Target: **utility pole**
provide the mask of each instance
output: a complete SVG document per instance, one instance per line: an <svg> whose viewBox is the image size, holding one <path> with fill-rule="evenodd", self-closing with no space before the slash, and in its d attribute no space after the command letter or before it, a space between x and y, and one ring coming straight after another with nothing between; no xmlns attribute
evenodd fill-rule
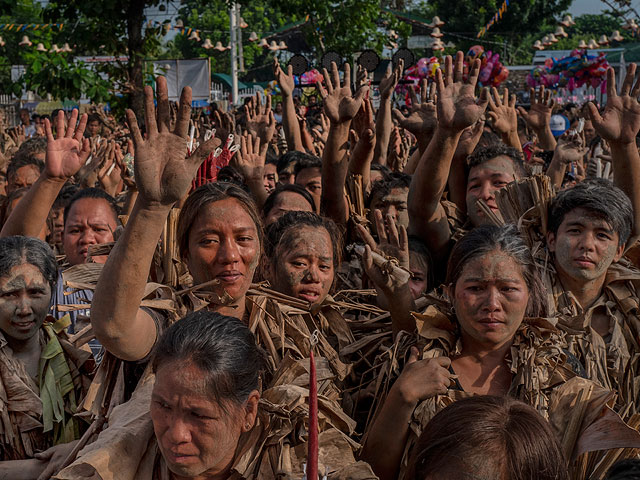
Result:
<svg viewBox="0 0 640 480"><path fill-rule="evenodd" d="M241 22L240 3L235 3L236 11L236 30L237 38L238 54L239 72L244 73L245 71L243 51L242 34Z"/></svg>
<svg viewBox="0 0 640 480"><path fill-rule="evenodd" d="M231 67L232 89L232 105L237 105L238 101L238 78L237 57L236 32L237 28L236 9L235 3L231 5L229 12L230 18L230 35L231 57Z"/></svg>

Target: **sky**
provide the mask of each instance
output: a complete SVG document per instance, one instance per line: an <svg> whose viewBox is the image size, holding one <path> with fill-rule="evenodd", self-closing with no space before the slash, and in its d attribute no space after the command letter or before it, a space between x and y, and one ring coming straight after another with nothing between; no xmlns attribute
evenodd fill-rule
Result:
<svg viewBox="0 0 640 480"><path fill-rule="evenodd" d="M572 15L591 14L596 14L607 8L606 4L601 0L574 0L569 10ZM634 8L638 9L640 6L640 0L632 0L631 4Z"/></svg>

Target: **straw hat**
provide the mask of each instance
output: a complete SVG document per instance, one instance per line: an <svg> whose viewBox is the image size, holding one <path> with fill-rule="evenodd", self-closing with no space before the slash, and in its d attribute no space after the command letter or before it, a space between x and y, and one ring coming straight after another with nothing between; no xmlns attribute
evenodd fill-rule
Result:
<svg viewBox="0 0 640 480"><path fill-rule="evenodd" d="M222 45L220 41L217 41L214 47L213 48L218 51L223 51L227 49L223 46Z"/></svg>
<svg viewBox="0 0 640 480"><path fill-rule="evenodd" d="M258 46L265 48L269 46L268 41L264 38L262 38L258 44Z"/></svg>
<svg viewBox="0 0 640 480"><path fill-rule="evenodd" d="M536 40L533 45L533 48L536 50L543 50L544 48L541 41L540 40Z"/></svg>
<svg viewBox="0 0 640 480"><path fill-rule="evenodd" d="M565 15L563 19L559 24L565 27L569 27L575 25L575 23L572 18L571 15Z"/></svg>
<svg viewBox="0 0 640 480"><path fill-rule="evenodd" d="M202 45L202 48L206 49L210 49L214 47L214 46L209 38L206 38Z"/></svg>
<svg viewBox="0 0 640 480"><path fill-rule="evenodd" d="M278 45L279 50L280 49L284 49L283 50L288 48L287 44L283 41L280 41Z"/></svg>
<svg viewBox="0 0 640 480"><path fill-rule="evenodd" d="M588 42L587 48L591 49L595 49L599 47L599 46L595 39L590 39L589 44Z"/></svg>
<svg viewBox="0 0 640 480"><path fill-rule="evenodd" d="M248 39L251 42L257 41L259 38L256 32L254 31L252 31Z"/></svg>
<svg viewBox="0 0 640 480"><path fill-rule="evenodd" d="M551 42L548 35L545 35L542 39L542 43L544 46L548 46L551 45Z"/></svg>
<svg viewBox="0 0 640 480"><path fill-rule="evenodd" d="M633 18L629 18L631 19L627 19L625 23L623 24L622 28L628 30L634 30L638 28L638 26Z"/></svg>
<svg viewBox="0 0 640 480"><path fill-rule="evenodd" d="M602 45L607 45L610 43L609 40L606 35L602 35L598 41L599 44Z"/></svg>
<svg viewBox="0 0 640 480"><path fill-rule="evenodd" d="M550 35L549 33L548 39L550 43L557 43L558 41L558 40L552 32Z"/></svg>
<svg viewBox="0 0 640 480"><path fill-rule="evenodd" d="M585 42L584 40L580 40L579 45L578 43L578 48L580 49L584 49L588 48L588 46Z"/></svg>
<svg viewBox="0 0 640 480"><path fill-rule="evenodd" d="M445 24L438 16L434 16L431 24L427 25L427 26L432 28L439 27L443 26Z"/></svg>
<svg viewBox="0 0 640 480"><path fill-rule="evenodd" d="M560 25L558 25L554 33L556 37L568 37L568 34L564 31L564 27Z"/></svg>
<svg viewBox="0 0 640 480"><path fill-rule="evenodd" d="M0 47L3 47L6 43L2 37L0 35Z"/></svg>
<svg viewBox="0 0 640 480"><path fill-rule="evenodd" d="M270 49L268 50L274 51L279 50L279 46L278 45L275 41L271 41L268 47Z"/></svg>
<svg viewBox="0 0 640 480"><path fill-rule="evenodd" d="M610 40L613 41L619 42L624 40L624 37L622 37L619 31L620 30L614 30L610 37Z"/></svg>
<svg viewBox="0 0 640 480"><path fill-rule="evenodd" d="M72 52L72 48L70 47L69 43L65 43L60 51L68 53Z"/></svg>
<svg viewBox="0 0 640 480"><path fill-rule="evenodd" d="M42 52L46 52L47 50L43 43L38 43L36 50Z"/></svg>
<svg viewBox="0 0 640 480"><path fill-rule="evenodd" d="M21 42L18 44L21 46L32 46L32 43L27 35L24 35Z"/></svg>
<svg viewBox="0 0 640 480"><path fill-rule="evenodd" d="M436 38L441 38L443 35L438 27L434 27L430 35L431 37Z"/></svg>
<svg viewBox="0 0 640 480"><path fill-rule="evenodd" d="M241 28L247 28L249 26L246 22L242 17L240 17L239 22L240 29Z"/></svg>
<svg viewBox="0 0 640 480"><path fill-rule="evenodd" d="M201 40L199 35L197 31L195 30L193 30L188 38L188 40L192 40L199 41Z"/></svg>
<svg viewBox="0 0 640 480"><path fill-rule="evenodd" d="M61 52L61 49L56 45L58 44L53 44L50 50L53 52L57 53Z"/></svg>

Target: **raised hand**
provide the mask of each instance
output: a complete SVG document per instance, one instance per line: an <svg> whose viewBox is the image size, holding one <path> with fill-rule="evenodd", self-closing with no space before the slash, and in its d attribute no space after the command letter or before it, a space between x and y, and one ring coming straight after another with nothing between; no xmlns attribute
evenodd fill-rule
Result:
<svg viewBox="0 0 640 480"><path fill-rule="evenodd" d="M76 123L78 119L78 110L74 108L69 121L69 126L65 129L64 113L60 110L55 120L56 124L56 137L54 138L49 120L45 118L44 123L47 142L47 147L45 159L45 173L48 178L66 181L78 172L85 162L90 152L89 140L82 137L89 117L85 113L81 117L76 128Z"/></svg>
<svg viewBox="0 0 640 480"><path fill-rule="evenodd" d="M535 131L539 131L547 127L549 124L553 108L555 104L554 100L552 100L550 91L545 91L545 87L541 86L537 92L532 87L530 90L530 96L531 106L528 113L523 107L518 107L518 112L530 127Z"/></svg>
<svg viewBox="0 0 640 480"><path fill-rule="evenodd" d="M634 83L636 64L632 63L628 68L626 76L618 95L615 87L616 83L614 70L610 67L607 71L607 103L601 116L593 102L588 104L589 112L594 127L599 135L610 143L627 144L633 143L640 128L640 106L638 99L640 92L640 79Z"/></svg>
<svg viewBox="0 0 640 480"><path fill-rule="evenodd" d="M110 195L115 197L117 193L118 187L121 181L121 174L122 172L120 164L116 160L116 147L119 148L115 142L111 141L109 143L105 157L105 161L102 167L98 172L98 180L102 188Z"/></svg>
<svg viewBox="0 0 640 480"><path fill-rule="evenodd" d="M558 141L556 149L554 153L554 158L558 160L561 164L581 163L586 151L585 141L582 135L574 132L569 131L562 135Z"/></svg>
<svg viewBox="0 0 640 480"><path fill-rule="evenodd" d="M231 161L234 167L241 171L246 179L254 179L262 182L268 144L262 144L260 138L249 133L244 132L240 140L240 151L235 155Z"/></svg>
<svg viewBox="0 0 640 480"><path fill-rule="evenodd" d="M484 128L485 122L484 120L480 119L473 125L464 130L458 142L458 143L454 157L459 158L463 158L466 160L468 156L472 154L480 140Z"/></svg>
<svg viewBox="0 0 640 480"><path fill-rule="evenodd" d="M256 92L256 97L252 98L249 104L245 106L245 111L247 119L247 128L254 136L258 136L263 144L270 144L276 129L276 123L271 106L271 95L266 96L266 102L264 106L260 102L260 94Z"/></svg>
<svg viewBox="0 0 640 480"><path fill-rule="evenodd" d="M291 64L287 66L287 74L283 71L277 59L278 58L274 58L273 70L275 78L280 87L283 96L291 97L295 86Z"/></svg>
<svg viewBox="0 0 640 480"><path fill-rule="evenodd" d="M351 73L349 64L345 62L344 71L344 81L341 88L337 65L332 62L331 69L331 79L326 69L322 69L326 86L326 90L319 81L316 86L321 93L324 103L324 112L332 123L337 124L348 122L352 120L360 108L363 99L369 88L368 86L360 86L353 97L351 90Z"/></svg>
<svg viewBox="0 0 640 480"><path fill-rule="evenodd" d="M511 132L517 132L517 112L515 108L516 99L515 95L509 95L509 90L505 88L501 99L497 89L493 86L489 100L489 110L488 117L492 120L492 125L495 131L500 134L507 134Z"/></svg>
<svg viewBox="0 0 640 480"><path fill-rule="evenodd" d="M152 87L145 86L145 120L147 128L147 139L142 138L134 112L128 108L126 112L135 147L136 156L134 166L135 180L139 193L138 200L144 202L146 206L171 206L185 195L189 188L199 166L216 147L221 143L219 139L213 138L203 144L190 156L186 159L188 134L191 109L191 90L188 86L182 90L175 128L170 132L170 110L167 89L166 79L161 76L156 78L157 110L154 104Z"/></svg>
<svg viewBox="0 0 640 480"><path fill-rule="evenodd" d="M374 252L385 257L396 259L400 267L409 270L410 257L406 227L398 226L390 215L384 218L380 210L375 209L374 216L379 242L377 243L367 229L361 225L357 225L357 232L366 245L363 265L366 273L372 281L379 293L391 300L391 295L399 289L407 287L407 283L402 284L390 274L382 271L380 267L374 264L371 252Z"/></svg>
<svg viewBox="0 0 640 480"><path fill-rule="evenodd" d="M426 79L423 79L420 86L420 97L418 98L412 88L408 89L411 99L411 107L409 115L406 117L397 109L392 110L394 117L400 126L414 135L418 138L423 138L432 134L437 125L437 113L435 101L435 87L433 83L429 89Z"/></svg>
<svg viewBox="0 0 640 480"><path fill-rule="evenodd" d="M381 80L379 85L379 89L381 100L385 100L390 99L395 89L404 69L404 62L401 58L396 67L392 69L390 64L387 69L384 76Z"/></svg>
<svg viewBox="0 0 640 480"><path fill-rule="evenodd" d="M410 356L401 374L398 378L394 387L398 389L402 397L406 402L414 404L440 394L445 394L452 383L452 378L455 378L448 369L451 364L450 358L446 357L439 357L424 359L420 359L420 355L417 347L411 347Z"/></svg>
<svg viewBox="0 0 640 480"><path fill-rule="evenodd" d="M478 121L484 113L488 104L488 97L487 90L483 89L480 98L476 99L474 91L476 86L480 69L480 60L476 59L471 65L467 81L463 81L464 66L463 62L464 56L462 52L457 52L454 66L451 56L445 57L445 68L444 77L441 69L436 72L438 126L444 129L460 132Z"/></svg>

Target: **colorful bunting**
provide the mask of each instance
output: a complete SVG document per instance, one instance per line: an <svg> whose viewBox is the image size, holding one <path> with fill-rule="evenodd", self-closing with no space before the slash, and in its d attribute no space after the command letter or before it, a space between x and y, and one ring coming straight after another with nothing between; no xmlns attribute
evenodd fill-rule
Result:
<svg viewBox="0 0 640 480"><path fill-rule="evenodd" d="M496 12L487 24L487 25L480 30L477 35L477 38L481 38L491 27L501 19L503 15L506 11L509 4L509 0L504 0L498 11Z"/></svg>

